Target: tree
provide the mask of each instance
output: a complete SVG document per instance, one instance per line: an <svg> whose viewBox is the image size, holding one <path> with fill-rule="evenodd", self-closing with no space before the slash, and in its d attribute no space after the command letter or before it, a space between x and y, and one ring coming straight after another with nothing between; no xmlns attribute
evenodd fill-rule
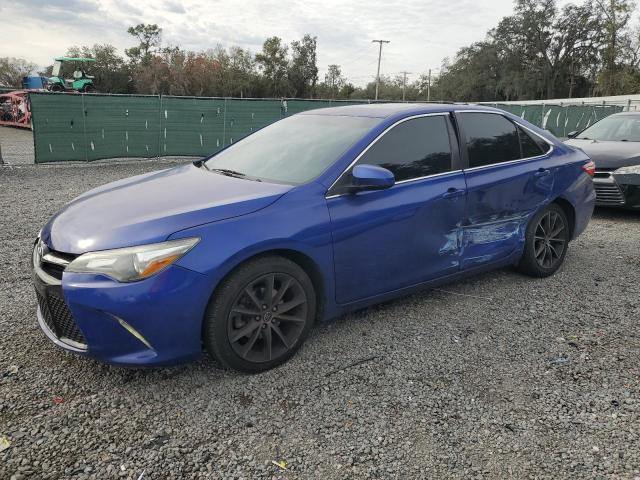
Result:
<svg viewBox="0 0 640 480"><path fill-rule="evenodd" d="M291 46L292 57L289 68L288 75L289 82L294 96L300 98L313 97L318 79L317 56L316 52L317 46L317 37L311 37L308 33L299 41L292 41Z"/></svg>
<svg viewBox="0 0 640 480"><path fill-rule="evenodd" d="M148 64L137 66L135 82L138 93L173 95L189 95L189 84L186 66L187 54L178 47L167 47L162 49L159 53L151 57Z"/></svg>
<svg viewBox="0 0 640 480"><path fill-rule="evenodd" d="M256 63L253 54L248 50L243 49L239 47L231 47L229 50L229 67L232 87L231 96L248 97L257 96L258 90L257 86L258 80L256 69Z"/></svg>
<svg viewBox="0 0 640 480"><path fill-rule="evenodd" d="M21 88L23 77L30 75L36 68L35 64L21 58L5 57L0 57L0 85L8 87Z"/></svg>
<svg viewBox="0 0 640 480"><path fill-rule="evenodd" d="M600 77L600 91L605 95L614 95L624 91L624 85L621 85L620 79L624 74L625 67L619 63L621 59L629 49L631 41L627 29L635 4L628 0L596 0L597 11L602 15L606 40L602 49L602 56L604 65Z"/></svg>
<svg viewBox="0 0 640 480"><path fill-rule="evenodd" d="M142 63L146 64L151 62L152 56L160 49L162 30L157 24L140 24L128 28L127 32L131 35L138 39L140 45L125 49L125 54L129 57L132 63Z"/></svg>
<svg viewBox="0 0 640 480"><path fill-rule="evenodd" d="M266 39L263 45L262 51L255 56L256 63L260 66L263 75L267 83L267 95L276 97L283 96L287 96L289 92L289 85L287 79L288 60L287 59L287 46L282 44L281 38L275 36Z"/></svg>
<svg viewBox="0 0 640 480"><path fill-rule="evenodd" d="M486 40L461 49L452 62L444 64L434 89L445 99L473 101L547 99L591 95L595 93L596 81L602 68L601 54L605 40L602 13L592 5L594 0L587 0L581 5L568 5L558 10L555 0L516 0L513 15L503 18L495 28L489 31ZM619 51L621 57L626 49Z"/></svg>
<svg viewBox="0 0 640 480"><path fill-rule="evenodd" d="M334 100L346 83L346 81L342 75L340 65L333 64L328 66L328 70L324 78L324 82L320 85L319 92L322 98L330 98Z"/></svg>

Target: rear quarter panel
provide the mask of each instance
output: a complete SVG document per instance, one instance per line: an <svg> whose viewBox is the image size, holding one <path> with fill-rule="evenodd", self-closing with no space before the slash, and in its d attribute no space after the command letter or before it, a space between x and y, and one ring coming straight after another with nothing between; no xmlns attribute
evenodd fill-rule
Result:
<svg viewBox="0 0 640 480"><path fill-rule="evenodd" d="M552 200L561 199L570 203L575 213L573 234L572 239L577 238L586 228L591 218L595 204L595 192L592 178L581 169L590 159L587 154L583 151L567 145L549 132L529 123L518 117L511 114L506 114L514 121L522 125L541 136L554 145L554 154L548 160L547 167L554 171L554 184Z"/></svg>
<svg viewBox="0 0 640 480"><path fill-rule="evenodd" d="M582 168L590 159L584 152L562 145L564 154L560 157L561 161L556 161L554 167L556 172L555 177L555 197L568 201L573 207L575 215L572 239L577 238L586 228L592 216L595 204L596 197L592 177L585 173Z"/></svg>

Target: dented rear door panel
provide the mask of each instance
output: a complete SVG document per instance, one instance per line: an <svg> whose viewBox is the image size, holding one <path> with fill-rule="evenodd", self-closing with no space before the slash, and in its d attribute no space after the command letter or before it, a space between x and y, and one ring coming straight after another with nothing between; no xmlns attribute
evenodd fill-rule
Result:
<svg viewBox="0 0 640 480"><path fill-rule="evenodd" d="M525 231L529 218L542 206L551 201L554 189L554 178L558 167L550 166L548 155L537 159L523 160L465 170L465 177L467 189L467 208L466 217L461 233L461 269L467 269L502 259L523 248Z"/></svg>

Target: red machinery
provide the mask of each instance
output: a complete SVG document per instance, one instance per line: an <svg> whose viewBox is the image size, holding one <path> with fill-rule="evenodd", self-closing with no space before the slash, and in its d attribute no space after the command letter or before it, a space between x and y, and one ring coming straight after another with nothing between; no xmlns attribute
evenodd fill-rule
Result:
<svg viewBox="0 0 640 480"><path fill-rule="evenodd" d="M31 129L31 118L30 103L28 95L29 90L18 90L5 93L0 93L0 126L11 126Z"/></svg>

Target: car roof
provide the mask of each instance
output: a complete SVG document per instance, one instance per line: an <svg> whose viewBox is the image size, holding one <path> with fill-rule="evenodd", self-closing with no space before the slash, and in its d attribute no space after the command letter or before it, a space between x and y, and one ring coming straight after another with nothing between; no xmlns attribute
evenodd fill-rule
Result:
<svg viewBox="0 0 640 480"><path fill-rule="evenodd" d="M609 115L612 116L640 116L640 112L638 111L629 111L625 112L620 112L615 114Z"/></svg>
<svg viewBox="0 0 640 480"><path fill-rule="evenodd" d="M487 106L449 103L445 104L435 103L378 103L374 104L362 104L341 106L308 110L299 114L302 115L327 115L382 118L416 115L426 113L449 112L463 109L466 110L502 111Z"/></svg>

